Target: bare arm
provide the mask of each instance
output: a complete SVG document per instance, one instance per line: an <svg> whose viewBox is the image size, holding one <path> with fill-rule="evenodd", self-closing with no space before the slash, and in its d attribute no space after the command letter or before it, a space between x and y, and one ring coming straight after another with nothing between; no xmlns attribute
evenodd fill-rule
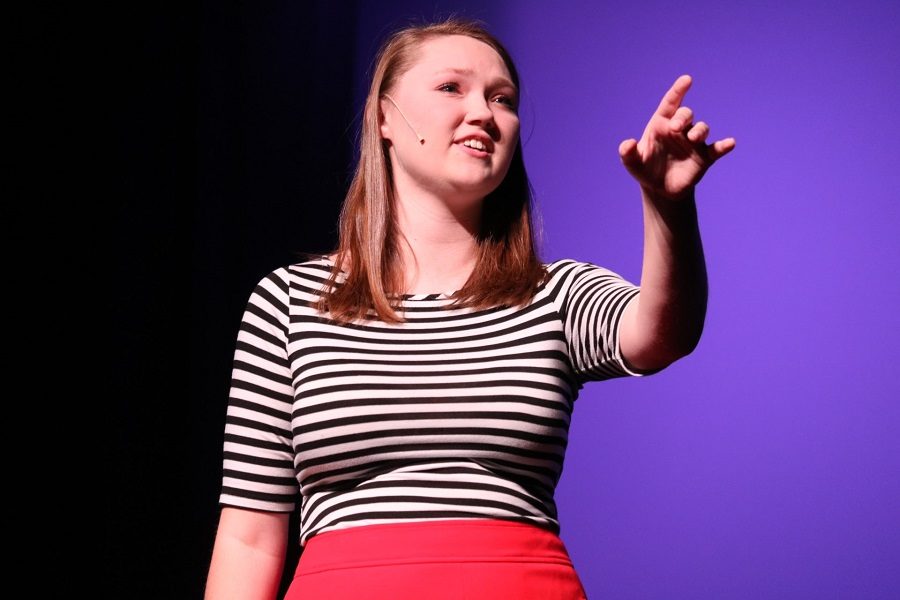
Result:
<svg viewBox="0 0 900 600"><path fill-rule="evenodd" d="M274 600L278 592L285 559L289 514L281 513L259 512L225 506L222 510L206 586L205 600Z"/></svg>
<svg viewBox="0 0 900 600"><path fill-rule="evenodd" d="M708 168L735 147L735 139L728 138L706 145L709 128L705 122L693 123L693 111L680 105L691 83L690 76L680 76L663 98L639 141L632 139L622 142L619 151L624 165L640 184L644 218L644 250L640 294L625 311L620 330L621 350L627 362L638 369L649 370L661 368L691 352L699 340L706 313L707 289L706 271L697 218L694 189Z"/></svg>

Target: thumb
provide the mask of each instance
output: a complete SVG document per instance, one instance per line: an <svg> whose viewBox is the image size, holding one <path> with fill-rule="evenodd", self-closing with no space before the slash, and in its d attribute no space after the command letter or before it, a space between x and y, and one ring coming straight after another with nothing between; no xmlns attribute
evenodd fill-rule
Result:
<svg viewBox="0 0 900 600"><path fill-rule="evenodd" d="M639 165L640 161L640 156L637 148L638 144L636 140L632 138L633 139L627 139L621 142L618 149L619 154L622 161L627 168L631 169Z"/></svg>

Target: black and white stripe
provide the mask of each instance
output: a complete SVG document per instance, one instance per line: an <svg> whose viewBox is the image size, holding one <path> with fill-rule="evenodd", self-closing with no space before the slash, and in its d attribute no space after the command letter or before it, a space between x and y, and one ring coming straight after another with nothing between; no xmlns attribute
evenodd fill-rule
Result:
<svg viewBox="0 0 900 600"><path fill-rule="evenodd" d="M633 374L621 359L617 335L622 312L639 289L603 267L566 260L547 265L550 277L527 307L480 310L453 308L451 299L441 294L403 296L404 323L337 324L314 309L332 264L325 258L276 270L259 283L247 305L237 342L225 435L222 505L289 513L301 498L301 544L319 532L367 524L455 518L487 518L523 521L559 531L553 493L562 469L573 403L583 382Z"/></svg>

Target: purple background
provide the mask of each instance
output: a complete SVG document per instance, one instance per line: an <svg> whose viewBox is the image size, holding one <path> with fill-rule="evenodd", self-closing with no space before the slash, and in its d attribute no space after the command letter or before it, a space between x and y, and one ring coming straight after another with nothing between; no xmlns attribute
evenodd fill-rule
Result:
<svg viewBox="0 0 900 600"><path fill-rule="evenodd" d="M738 148L710 170L699 189L698 204L710 279L709 313L703 339L695 352L659 375L588 385L577 402L565 472L558 491L563 537L591 598L897 598L900 594L900 389L897 378L900 285L897 237L900 233L900 107L900 2L869 2L831 8L820 2L758 2L749 7L718 2L493 2L485 9L470 3L400 2L385 10L381 3L361 2L358 25L357 100L377 40L401 18L442 16L451 11L485 20L510 49L523 78L523 137L526 161L543 218L545 260L568 257L601 264L639 282L642 235L639 193L616 155L620 140L638 136L664 91L683 72L695 78L685 104L711 126L712 138L735 136Z"/></svg>

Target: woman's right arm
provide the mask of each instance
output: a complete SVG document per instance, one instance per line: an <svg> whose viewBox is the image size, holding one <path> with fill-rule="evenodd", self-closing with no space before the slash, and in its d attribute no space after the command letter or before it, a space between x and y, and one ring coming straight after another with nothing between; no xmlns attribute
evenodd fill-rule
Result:
<svg viewBox="0 0 900 600"><path fill-rule="evenodd" d="M223 507L217 532L206 587L205 600L274 600L279 590L285 558L290 513L263 512L231 507Z"/></svg>

